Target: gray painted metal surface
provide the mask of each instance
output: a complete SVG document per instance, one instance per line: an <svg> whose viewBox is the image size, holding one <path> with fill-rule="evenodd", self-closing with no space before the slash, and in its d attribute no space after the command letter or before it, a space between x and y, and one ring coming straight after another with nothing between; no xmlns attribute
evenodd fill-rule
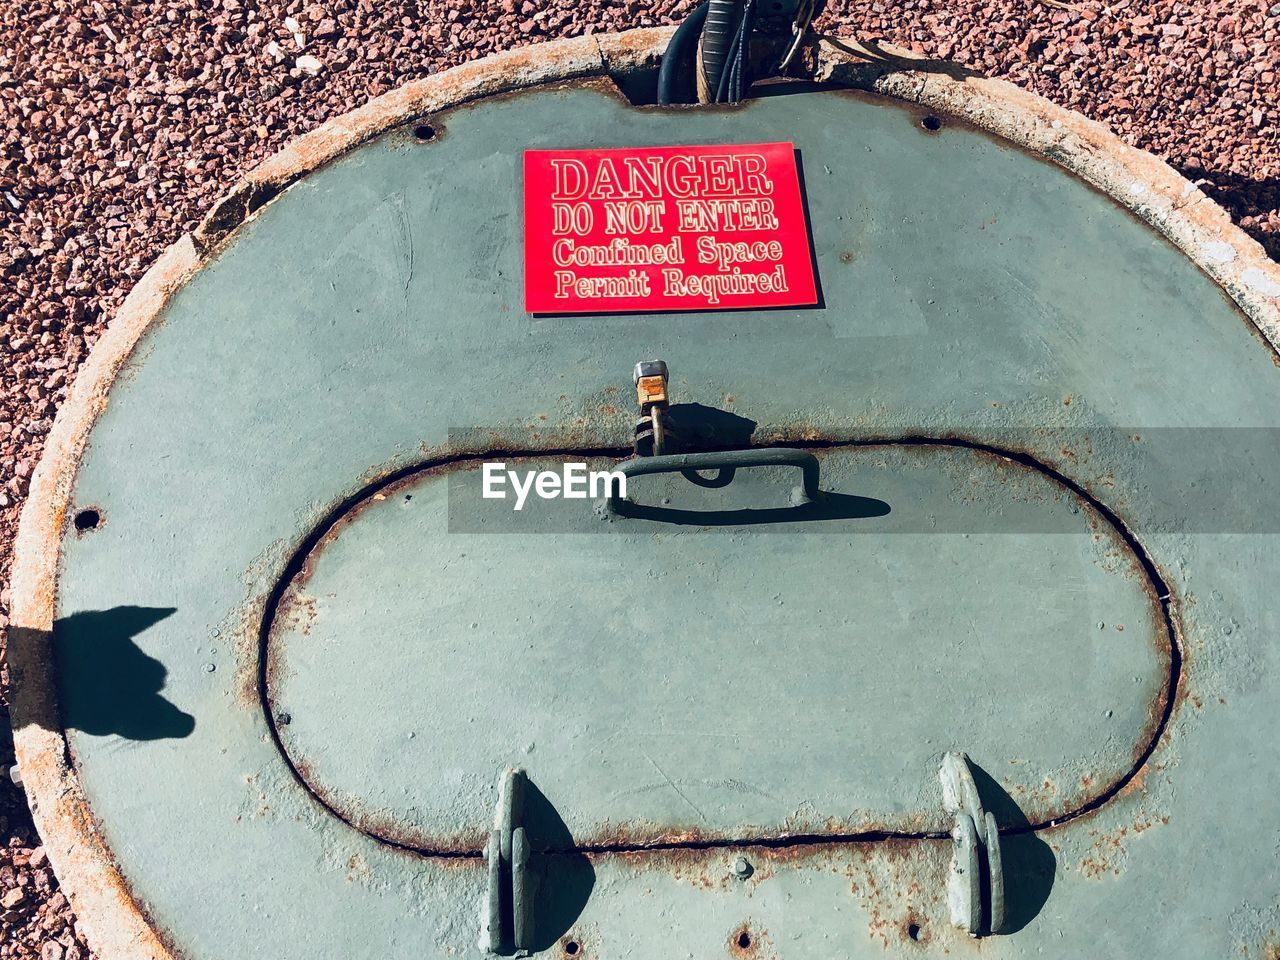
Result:
<svg viewBox="0 0 1280 960"><path fill-rule="evenodd" d="M786 506L798 474L794 467L740 470L728 488L700 489L678 476L631 476L629 498L651 508L640 516L604 521L589 500L531 501L516 515L510 501L483 500L479 463L407 480L359 505L309 556L276 610L268 652L268 687L285 749L308 783L347 819L378 835L427 850L478 849L484 844L493 772L519 764L555 807L576 846L857 833L874 830L946 832L953 822L937 796L940 751L964 747L999 777L1032 823L1061 819L1115 786L1146 747L1169 684L1165 624L1124 545L1092 509L1041 474L962 447L858 447L823 451L823 500L817 510ZM1011 503L1051 527L1016 533ZM980 533L924 533L930 519L945 525L962 518ZM555 468L556 462L507 460L510 469Z"/></svg>
<svg viewBox="0 0 1280 960"><path fill-rule="evenodd" d="M134 895L178 953L195 958L472 955L490 880L481 852L503 765L517 759L544 793L536 855L533 946L593 957L962 955L1259 957L1280 924L1280 819L1274 802L1277 542L1262 477L1274 476L1280 381L1272 353L1208 278L1144 226L1061 171L959 126L926 136L909 110L844 92L773 97L733 110L667 113L633 108L601 89L566 87L480 102L433 119L443 134L426 145L397 130L314 173L264 209L172 301L115 384L76 479L75 503L101 511L98 528L66 536L57 598L60 699L77 770L100 829ZM785 139L800 148L825 307L795 312L531 319L519 310L518 156L522 148ZM822 456L824 487L888 504L889 513L748 525L600 518L579 501L519 517L470 504L464 468L415 469L489 451L605 452L630 440L629 367L649 355L671 362L673 399L750 420L750 442L806 445ZM988 777L977 785L1004 833L1005 935L976 942L951 926L946 896L952 845L937 770L946 751L965 750ZM638 479L691 512L773 504L794 475L746 472L719 491ZM965 438L1014 455L1012 463L967 446L839 446L844 440ZM305 587L316 617L277 591L328 530ZM259 674L263 620L277 614L279 675ZM791 817L809 834L800 846L777 842ZM371 817L356 829L334 814L358 805ZM456 856L419 855L436 838ZM1227 504L1212 491L1243 476ZM813 655L785 657L780 635ZM334 791L330 810L304 783ZM448 653L464 682L439 669Z"/></svg>

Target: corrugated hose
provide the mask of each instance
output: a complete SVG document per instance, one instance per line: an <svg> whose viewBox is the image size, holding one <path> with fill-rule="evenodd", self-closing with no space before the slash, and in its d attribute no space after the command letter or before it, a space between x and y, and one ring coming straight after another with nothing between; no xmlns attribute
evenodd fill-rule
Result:
<svg viewBox="0 0 1280 960"><path fill-rule="evenodd" d="M758 0L707 0L694 10L677 29L661 61L658 80L657 102L661 105L691 101L695 96L700 103L737 103L747 94L754 79L751 74L751 39L757 28ZM785 70L795 55L814 16L815 0L798 0L791 29L791 44L775 69L779 73ZM764 18L763 29L773 35L780 31L775 14ZM771 8L776 11L781 5L775 2ZM692 72L693 84L687 80Z"/></svg>

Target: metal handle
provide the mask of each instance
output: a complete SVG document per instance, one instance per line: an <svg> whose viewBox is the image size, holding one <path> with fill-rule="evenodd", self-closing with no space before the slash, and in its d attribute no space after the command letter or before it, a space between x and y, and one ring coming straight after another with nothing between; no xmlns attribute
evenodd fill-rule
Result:
<svg viewBox="0 0 1280 960"><path fill-rule="evenodd" d="M812 453L788 448L751 448L749 449L643 457L625 461L618 468L628 479L643 475L678 472L683 473L696 483L706 486L723 486L732 480L733 473L737 468L772 466L796 466L802 471L802 486L796 490L795 506L821 500L819 461ZM616 484L611 484L604 502L609 513L618 514L621 501ZM721 470L721 476L715 481L704 481L696 477L696 470Z"/></svg>

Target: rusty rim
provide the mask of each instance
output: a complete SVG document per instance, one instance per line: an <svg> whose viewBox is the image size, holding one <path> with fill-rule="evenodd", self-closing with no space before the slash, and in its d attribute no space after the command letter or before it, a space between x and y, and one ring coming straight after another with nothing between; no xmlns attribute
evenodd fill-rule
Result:
<svg viewBox="0 0 1280 960"><path fill-rule="evenodd" d="M202 224L165 251L131 292L82 367L52 429L23 510L15 550L8 655L14 681L10 696L16 754L35 820L57 872L97 952L114 960L166 960L173 955L131 894L95 824L69 756L55 701L49 642L55 607L59 551L74 481L88 437L118 371L173 294L215 255L220 244L259 208L301 177L387 130L467 101L548 82L591 78L610 79L655 66L673 28L658 28L605 36L573 38L498 54L399 88L320 126L250 171L214 205ZM808 45L793 70L797 76L867 90L950 114L1051 160L1102 191L1164 235L1229 294L1273 352L1280 350L1280 268L1210 198L1161 160L1126 145L1103 126L1002 81L972 78L950 65L882 46L824 37Z"/></svg>

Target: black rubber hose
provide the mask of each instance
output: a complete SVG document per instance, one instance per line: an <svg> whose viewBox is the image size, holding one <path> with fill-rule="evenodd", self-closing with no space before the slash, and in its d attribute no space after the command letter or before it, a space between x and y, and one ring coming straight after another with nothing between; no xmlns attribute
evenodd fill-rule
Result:
<svg viewBox="0 0 1280 960"><path fill-rule="evenodd" d="M696 43L707 17L709 6L709 2L704 2L695 9L681 24L673 35L661 61L657 85L657 104L666 106L672 103L673 89L682 67L685 63L696 69L696 59L693 55L696 50ZM688 75L692 76L694 70L690 70Z"/></svg>
<svg viewBox="0 0 1280 960"><path fill-rule="evenodd" d="M700 44L702 73L710 99L719 102L729 67L729 59L739 31L741 16L741 0L708 0L709 9Z"/></svg>
<svg viewBox="0 0 1280 960"><path fill-rule="evenodd" d="M746 75L750 41L754 20L754 0L747 0L734 34L732 44L728 50L725 67L719 85L713 93L713 101L717 103L738 103L742 98L744 80L749 87Z"/></svg>
<svg viewBox="0 0 1280 960"><path fill-rule="evenodd" d="M727 52L725 65L721 73L719 82L715 88L711 90L711 101L715 103L722 103L730 100L730 92L736 59L736 55L741 38L740 29L735 32L733 41Z"/></svg>
<svg viewBox="0 0 1280 960"><path fill-rule="evenodd" d="M740 52L739 71L737 75L738 88L733 102L739 102L746 96L753 81L751 75L750 42L755 33L759 7L756 0L747 0L744 16L745 25L743 29L742 47Z"/></svg>

